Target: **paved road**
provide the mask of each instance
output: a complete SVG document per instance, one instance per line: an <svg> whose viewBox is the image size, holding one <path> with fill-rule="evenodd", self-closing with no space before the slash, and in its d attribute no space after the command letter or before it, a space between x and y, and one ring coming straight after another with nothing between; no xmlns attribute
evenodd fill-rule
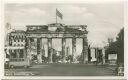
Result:
<svg viewBox="0 0 128 80"><path fill-rule="evenodd" d="M114 76L114 72L113 71L109 69L104 66L87 65L83 64L85 65L81 64L39 64L41 65L37 64L39 65L34 65L31 67L27 69L19 68L21 69L17 68L19 69L6 69L5 72L8 73L14 73L14 75L22 75L26 74L27 75L42 76Z"/></svg>

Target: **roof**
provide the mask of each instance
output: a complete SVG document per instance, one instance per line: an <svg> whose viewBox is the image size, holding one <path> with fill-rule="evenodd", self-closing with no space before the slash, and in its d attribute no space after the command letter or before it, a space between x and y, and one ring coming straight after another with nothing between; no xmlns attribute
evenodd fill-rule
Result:
<svg viewBox="0 0 128 80"><path fill-rule="evenodd" d="M15 30L10 33L25 33L25 31L23 30Z"/></svg>
<svg viewBox="0 0 128 80"><path fill-rule="evenodd" d="M85 33L87 31L82 31L78 29L70 28L66 28L65 32L66 31L68 33Z"/></svg>
<svg viewBox="0 0 128 80"><path fill-rule="evenodd" d="M57 24L55 23L51 24L45 25L27 25L26 27L30 29L27 29L27 33L77 33L81 34L79 33L84 34L82 33L87 34L88 33L86 29L87 25L68 25L70 26L58 23ZM48 28L52 28L53 26L55 30L52 31ZM31 29L32 27L36 29ZM40 28L35 28L38 27ZM80 29L81 27L81 31ZM83 27L84 27L84 28L83 29Z"/></svg>
<svg viewBox="0 0 128 80"><path fill-rule="evenodd" d="M49 25L47 25L26 25L26 27L45 27Z"/></svg>

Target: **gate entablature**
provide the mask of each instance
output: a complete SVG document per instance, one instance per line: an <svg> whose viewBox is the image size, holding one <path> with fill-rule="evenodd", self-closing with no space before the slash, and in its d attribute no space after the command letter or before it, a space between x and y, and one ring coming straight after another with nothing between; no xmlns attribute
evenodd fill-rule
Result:
<svg viewBox="0 0 128 80"><path fill-rule="evenodd" d="M26 25L27 29L26 33L27 37L38 37L47 38L49 35L49 37L58 38L56 37L60 38L64 37L68 38L77 37L75 38L80 38L87 37L87 33L88 33L86 29L87 25L67 25L56 23L58 24L54 23L53 24L43 25L28 25L27 26Z"/></svg>

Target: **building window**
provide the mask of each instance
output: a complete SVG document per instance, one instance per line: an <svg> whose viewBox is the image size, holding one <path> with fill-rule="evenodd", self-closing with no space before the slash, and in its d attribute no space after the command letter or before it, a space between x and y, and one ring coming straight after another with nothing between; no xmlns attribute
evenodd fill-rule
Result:
<svg viewBox="0 0 128 80"><path fill-rule="evenodd" d="M13 45L16 46L16 44Z"/></svg>
<svg viewBox="0 0 128 80"><path fill-rule="evenodd" d="M14 42L16 42L16 39L14 37Z"/></svg>
<svg viewBox="0 0 128 80"><path fill-rule="evenodd" d="M23 44L20 45L23 46Z"/></svg>
<svg viewBox="0 0 128 80"><path fill-rule="evenodd" d="M20 46L20 44L16 45L19 46Z"/></svg>
<svg viewBox="0 0 128 80"><path fill-rule="evenodd" d="M22 35L22 39L24 39L24 35Z"/></svg>
<svg viewBox="0 0 128 80"><path fill-rule="evenodd" d="M23 49L20 49L19 54L19 58L23 58L24 56Z"/></svg>
<svg viewBox="0 0 128 80"><path fill-rule="evenodd" d="M19 43L19 38L18 41Z"/></svg>
<svg viewBox="0 0 128 80"><path fill-rule="evenodd" d="M16 58L16 50L14 50L14 52L12 54L12 58Z"/></svg>
<svg viewBox="0 0 128 80"><path fill-rule="evenodd" d="M22 37L21 41L22 43L24 39Z"/></svg>

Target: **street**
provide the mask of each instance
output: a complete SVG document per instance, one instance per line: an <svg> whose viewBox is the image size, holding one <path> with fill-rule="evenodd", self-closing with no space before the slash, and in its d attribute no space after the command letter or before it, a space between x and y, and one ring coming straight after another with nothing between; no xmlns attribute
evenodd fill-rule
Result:
<svg viewBox="0 0 128 80"><path fill-rule="evenodd" d="M21 75L25 76L23 75L30 76L114 76L115 74L113 70L106 68L106 66L98 65L99 66L94 65L78 64L36 64L31 67L26 69L24 68L9 69L5 69L5 75L10 76L23 76Z"/></svg>

